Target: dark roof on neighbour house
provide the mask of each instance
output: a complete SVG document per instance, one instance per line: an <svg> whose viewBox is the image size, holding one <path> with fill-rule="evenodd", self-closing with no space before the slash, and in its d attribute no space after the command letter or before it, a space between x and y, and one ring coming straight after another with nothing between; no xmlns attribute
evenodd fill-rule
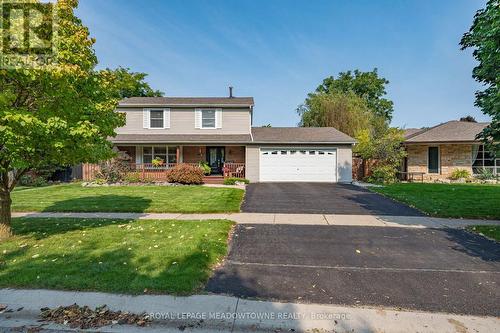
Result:
<svg viewBox="0 0 500 333"><path fill-rule="evenodd" d="M412 143L422 143L455 142L477 142L476 137L489 123L484 123L486 122L479 123L460 121L452 120L430 128L422 129L419 131L405 133L405 143L411 144Z"/></svg>
<svg viewBox="0 0 500 333"><path fill-rule="evenodd" d="M119 106L137 106L141 107L150 106L194 106L198 107L209 106L232 106L239 107L237 106L249 107L254 105L253 97L131 97L123 99L119 102Z"/></svg>
<svg viewBox="0 0 500 333"><path fill-rule="evenodd" d="M346 134L332 127L253 127L252 129L253 143L295 143L299 144L304 143L340 143L351 144L355 143L355 140Z"/></svg>

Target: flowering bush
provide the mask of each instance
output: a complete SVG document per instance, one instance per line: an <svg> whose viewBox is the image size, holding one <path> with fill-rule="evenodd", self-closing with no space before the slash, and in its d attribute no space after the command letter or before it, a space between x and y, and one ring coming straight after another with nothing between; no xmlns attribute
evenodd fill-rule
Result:
<svg viewBox="0 0 500 333"><path fill-rule="evenodd" d="M201 184L203 181L204 171L199 167L186 164L179 164L171 169L167 170L166 175L167 181L171 183L190 184Z"/></svg>

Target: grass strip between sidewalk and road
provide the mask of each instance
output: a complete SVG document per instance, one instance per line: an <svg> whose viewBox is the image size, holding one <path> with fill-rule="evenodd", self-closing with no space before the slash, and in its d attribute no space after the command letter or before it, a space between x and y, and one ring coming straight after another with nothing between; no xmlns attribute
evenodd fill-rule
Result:
<svg viewBox="0 0 500 333"><path fill-rule="evenodd" d="M46 212L142 212L165 213L209 213L238 212L244 194L244 190L233 188L219 188L200 186L117 186L83 187L79 184L64 184L35 188L29 188L25 187L14 190L12 194L12 211L19 212L39 211Z"/></svg>
<svg viewBox="0 0 500 333"><path fill-rule="evenodd" d="M378 187L370 187L369 189L375 192L379 193L416 208L432 216L439 217L480 219L500 219L500 185L464 184L437 184L415 183L397 183Z"/></svg>
<svg viewBox="0 0 500 333"><path fill-rule="evenodd" d="M500 225L477 225L475 226L471 226L467 227L467 230L487 237L495 240L500 243Z"/></svg>
<svg viewBox="0 0 500 333"><path fill-rule="evenodd" d="M86 290L135 294L154 293L189 294L201 290L211 274L212 270L227 255L228 237L234 222L223 220L184 221L174 220L136 220L49 218L15 218L12 225L15 236L0 243L0 287L61 289L70 290Z"/></svg>

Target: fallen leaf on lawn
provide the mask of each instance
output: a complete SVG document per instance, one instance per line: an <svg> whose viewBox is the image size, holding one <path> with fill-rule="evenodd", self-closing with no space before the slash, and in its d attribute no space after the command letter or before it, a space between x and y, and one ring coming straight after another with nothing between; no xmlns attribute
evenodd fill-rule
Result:
<svg viewBox="0 0 500 333"><path fill-rule="evenodd" d="M158 245L154 245L155 248L158 248Z"/></svg>
<svg viewBox="0 0 500 333"><path fill-rule="evenodd" d="M39 254L36 254L32 256L32 258L36 258L39 257Z"/></svg>
<svg viewBox="0 0 500 333"><path fill-rule="evenodd" d="M356 253L360 254L362 252L360 250L356 249Z"/></svg>

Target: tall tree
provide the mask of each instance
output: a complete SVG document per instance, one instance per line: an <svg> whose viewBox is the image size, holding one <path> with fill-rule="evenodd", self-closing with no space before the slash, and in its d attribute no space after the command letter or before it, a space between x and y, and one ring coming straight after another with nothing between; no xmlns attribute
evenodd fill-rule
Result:
<svg viewBox="0 0 500 333"><path fill-rule="evenodd" d="M379 76L376 68L372 71L368 72L364 72L357 70L344 72L340 72L337 78L332 76L325 78L321 84L316 89L315 93L310 93L308 99L318 93L347 93L351 92L364 99L369 107L377 116L382 117L388 122L392 119L393 107L393 102L383 97L386 93L385 87L389 82L388 80Z"/></svg>
<svg viewBox="0 0 500 333"><path fill-rule="evenodd" d="M297 111L301 119L299 125L305 127L333 127L351 136L356 136L359 131L365 129L372 129L383 121L372 113L365 100L352 92L342 93L344 92L332 92L330 93L319 93L311 94L304 104L298 107Z"/></svg>
<svg viewBox="0 0 500 333"><path fill-rule="evenodd" d="M57 11L57 34L53 36L53 41L57 47L51 61L36 63L37 55L31 55L30 66L22 65L0 70L0 239L11 236L11 199L10 194L21 176L28 170L34 168L42 168L48 165L70 165L82 162L94 162L112 156L111 144L107 141L107 137L115 135L114 128L125 125L123 116L114 111L117 103L115 81L111 74L95 70L97 59L93 49L94 40L89 36L89 31L74 14L74 9L78 4L78 0L60 0L54 5Z"/></svg>
<svg viewBox="0 0 500 333"><path fill-rule="evenodd" d="M486 8L478 10L475 15L472 25L469 31L464 34L460 43L462 50L469 48L473 48L473 55L479 64L473 70L472 76L476 80L481 83L486 87L484 90L476 92L475 105L482 109L483 113L492 117L491 124L485 128L479 136L493 152L500 153L500 43L500 0L489 0L486 5Z"/></svg>
<svg viewBox="0 0 500 333"><path fill-rule="evenodd" d="M164 93L158 90L153 90L150 86L145 80L147 74L139 72L133 72L128 68L120 67L116 69L106 69L105 71L109 72L109 75L114 78L117 91L119 98L134 97L159 97L164 95Z"/></svg>

